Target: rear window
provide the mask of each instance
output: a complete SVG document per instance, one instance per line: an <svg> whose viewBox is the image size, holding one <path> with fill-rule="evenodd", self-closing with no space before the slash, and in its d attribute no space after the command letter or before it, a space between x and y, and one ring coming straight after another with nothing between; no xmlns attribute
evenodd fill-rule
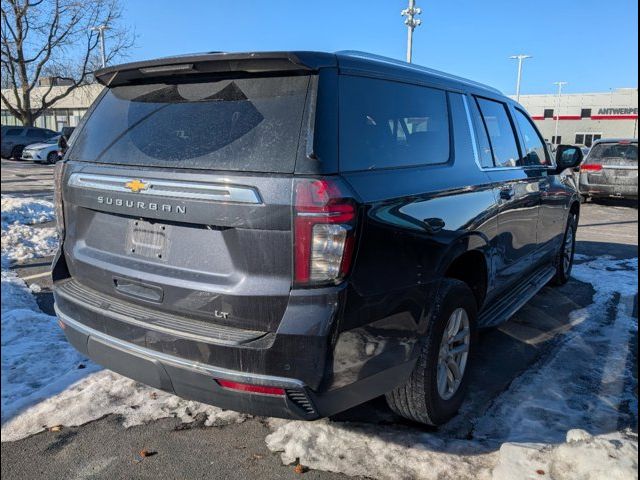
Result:
<svg viewBox="0 0 640 480"><path fill-rule="evenodd" d="M69 159L109 164L284 173L293 173L309 81L309 76L292 76L217 80L186 83L159 83L116 87L107 91L76 138L69 153Z"/></svg>
<svg viewBox="0 0 640 480"><path fill-rule="evenodd" d="M449 118L447 98L445 91L425 87L389 81L358 77L342 76L340 80L340 99L339 103L340 127L340 162L342 171L354 171L446 163L450 158Z"/></svg>
<svg viewBox="0 0 640 480"><path fill-rule="evenodd" d="M629 143L625 144L621 143L601 143L594 146L591 150L588 157L589 162L601 160L608 158L618 158L628 160L638 161L638 145Z"/></svg>

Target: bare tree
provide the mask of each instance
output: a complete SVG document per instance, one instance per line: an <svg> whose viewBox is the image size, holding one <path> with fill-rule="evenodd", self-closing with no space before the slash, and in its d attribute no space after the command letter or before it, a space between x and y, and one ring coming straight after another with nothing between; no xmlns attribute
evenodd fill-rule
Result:
<svg viewBox="0 0 640 480"><path fill-rule="evenodd" d="M73 90L92 80L92 73L99 64L99 38L95 26L106 25L105 37L108 47L105 57L108 62L124 55L133 46L134 34L120 24L122 9L119 0L2 0L1 10L0 61L0 72L2 76L2 89L7 88L11 93L5 91L0 94L3 105L13 115L21 120L23 124L31 126L35 120L56 102L70 94ZM54 81L43 89L33 90L40 85L41 77L54 77L65 80L63 88L54 88Z"/></svg>

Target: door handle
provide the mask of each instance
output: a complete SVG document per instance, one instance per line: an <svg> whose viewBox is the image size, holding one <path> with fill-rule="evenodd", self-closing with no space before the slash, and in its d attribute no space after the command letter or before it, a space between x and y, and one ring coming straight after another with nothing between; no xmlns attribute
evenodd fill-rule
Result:
<svg viewBox="0 0 640 480"><path fill-rule="evenodd" d="M513 186L509 186L505 187L500 188L500 198L504 200L510 200L514 197L515 193L515 190Z"/></svg>
<svg viewBox="0 0 640 480"><path fill-rule="evenodd" d="M445 226L445 221L440 218L427 218L423 220L423 224L425 229L428 233L433 234L437 233L443 230Z"/></svg>

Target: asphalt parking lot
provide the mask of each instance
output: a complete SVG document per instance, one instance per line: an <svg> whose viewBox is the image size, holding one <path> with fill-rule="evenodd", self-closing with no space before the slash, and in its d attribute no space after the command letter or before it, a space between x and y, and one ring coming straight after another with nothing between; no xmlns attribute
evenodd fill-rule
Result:
<svg viewBox="0 0 640 480"><path fill-rule="evenodd" d="M64 429L60 432L44 432L20 441L2 443L2 478L227 478L296 478L293 467L281 465L279 458L266 449L264 438L269 432L262 419L253 419L241 424L222 427L206 427L197 422L184 429L174 418L124 430L116 417L110 416L80 427ZM501 327L482 333L470 387L472 392L460 416L439 430L443 436L468 439L473 436L473 418L484 413L495 397L507 388L513 380L544 356L558 336L570 329L569 312L591 304L594 291L590 285L573 280L561 288L546 288L512 319ZM618 201L583 204L576 252L588 256L610 255L616 258L637 258L638 236L638 204ZM2 160L2 194L52 198L52 167ZM50 259L42 258L15 267L16 272L29 284L37 284L42 288L37 300L44 312L52 314L51 282L48 275ZM404 422L389 412L381 398L336 416L333 420L383 424ZM309 478L342 478L342 475L310 471L303 475ZM157 454L136 463L136 453L144 448ZM637 429L637 419L630 415L619 420Z"/></svg>

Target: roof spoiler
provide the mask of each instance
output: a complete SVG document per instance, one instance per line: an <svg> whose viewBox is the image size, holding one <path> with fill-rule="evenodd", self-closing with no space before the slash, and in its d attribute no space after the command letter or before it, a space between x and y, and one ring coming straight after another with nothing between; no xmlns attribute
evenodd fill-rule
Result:
<svg viewBox="0 0 640 480"><path fill-rule="evenodd" d="M212 52L201 54L193 54L118 65L104 68L96 71L94 75L98 82L108 87L124 85L144 79L163 78L179 75L202 74L256 73L275 72L287 73L300 72L313 72L324 67L333 67L337 65L337 60L334 54L311 52L265 52L243 53L226 53Z"/></svg>

